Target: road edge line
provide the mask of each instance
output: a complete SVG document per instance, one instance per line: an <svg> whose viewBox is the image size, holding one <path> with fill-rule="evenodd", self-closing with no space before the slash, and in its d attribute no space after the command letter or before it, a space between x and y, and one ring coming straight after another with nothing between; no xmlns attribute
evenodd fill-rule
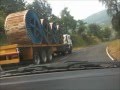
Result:
<svg viewBox="0 0 120 90"><path fill-rule="evenodd" d="M108 45L106 48L106 52L109 58L113 61L116 60L109 54L108 49Z"/></svg>

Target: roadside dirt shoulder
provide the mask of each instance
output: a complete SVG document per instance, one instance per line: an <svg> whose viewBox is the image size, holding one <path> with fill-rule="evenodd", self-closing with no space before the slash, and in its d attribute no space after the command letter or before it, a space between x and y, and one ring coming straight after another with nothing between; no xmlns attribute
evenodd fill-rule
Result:
<svg viewBox="0 0 120 90"><path fill-rule="evenodd" d="M120 39L119 39L112 41L108 43L108 52L111 56L112 57L116 60L119 60L120 62Z"/></svg>

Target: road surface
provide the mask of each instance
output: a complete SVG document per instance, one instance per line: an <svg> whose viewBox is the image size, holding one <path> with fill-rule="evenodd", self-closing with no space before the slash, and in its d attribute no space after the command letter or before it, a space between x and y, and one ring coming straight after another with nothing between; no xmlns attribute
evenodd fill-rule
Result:
<svg viewBox="0 0 120 90"><path fill-rule="evenodd" d="M103 44L91 46L89 47L80 49L80 50L75 51L74 50L72 54L68 55L57 60L57 62L60 61L58 62L71 61L73 60L78 61L82 61L97 62L105 62L103 61L107 62L112 61L108 56L106 53L106 43L103 43Z"/></svg>

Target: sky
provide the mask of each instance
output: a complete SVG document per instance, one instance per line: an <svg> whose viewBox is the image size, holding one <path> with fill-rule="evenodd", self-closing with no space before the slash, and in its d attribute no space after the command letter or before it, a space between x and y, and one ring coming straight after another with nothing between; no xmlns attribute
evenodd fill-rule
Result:
<svg viewBox="0 0 120 90"><path fill-rule="evenodd" d="M93 14L103 10L105 9L105 6L101 4L103 3L99 2L99 0L47 0L50 5L52 9L52 13L59 17L60 17L60 14L62 10L66 7L68 7L68 9L70 12L70 13L74 18L74 19L78 20L79 19L84 19ZM28 2L32 2L34 0L27 0Z"/></svg>

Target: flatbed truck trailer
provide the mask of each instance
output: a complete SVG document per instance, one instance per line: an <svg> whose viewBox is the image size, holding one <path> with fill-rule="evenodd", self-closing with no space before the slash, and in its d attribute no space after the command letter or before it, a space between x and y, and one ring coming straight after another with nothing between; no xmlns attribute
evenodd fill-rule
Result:
<svg viewBox="0 0 120 90"><path fill-rule="evenodd" d="M66 43L68 44L48 44L50 45L46 44L24 44L26 45L15 44L0 46L0 65L12 64L19 63L22 61L30 60L35 64L39 64L43 63L50 62L53 60L53 54L55 53L59 54L57 53L60 53L64 55L66 53L71 53L72 51L72 44Z"/></svg>
<svg viewBox="0 0 120 90"><path fill-rule="evenodd" d="M60 53L65 54L66 52L71 53L72 49L72 42L70 36L71 35L61 33L61 27L60 27L54 23L50 23L45 19L39 19L35 12L31 10L24 10L26 11L22 11L14 13L13 13L7 16L5 22L5 30L7 38L9 44L8 45L0 46L0 66L3 65L10 64L19 63L23 61L30 60L34 63L37 64L49 62L53 61L52 60L54 52L55 53ZM63 34L63 38L62 36Z"/></svg>

